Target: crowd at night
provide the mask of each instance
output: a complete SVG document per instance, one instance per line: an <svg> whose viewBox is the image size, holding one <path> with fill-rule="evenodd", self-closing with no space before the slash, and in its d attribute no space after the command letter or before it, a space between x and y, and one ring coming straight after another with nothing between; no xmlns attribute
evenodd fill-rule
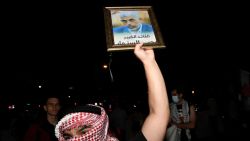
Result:
<svg viewBox="0 0 250 141"><path fill-rule="evenodd" d="M24 130L16 135L16 141L21 140L27 128L43 111L43 99L52 94L60 95L62 107L75 106L89 103L104 107L108 114L112 113L113 108L118 101L129 115L138 110L144 114L148 113L147 85L142 65L134 55L133 50L114 51L108 52L107 48L103 8L107 6L152 6L165 44L167 48L158 48L154 50L156 58L165 80L169 100L172 101L170 94L175 85L182 85L187 93L187 99L194 103L197 117L197 125L196 130L197 140L220 140L225 138L235 140L246 138L250 125L249 120L250 106L249 102L250 66L247 49L249 45L246 34L249 30L247 17L248 10L244 4L228 2L224 3L206 2L165 2L160 0L118 1L101 1L90 1L81 5L61 3L55 4L42 3L29 6L24 3L20 4L16 3L6 4L3 21L4 25L3 30L4 36L2 46L4 55L1 66L1 80L0 109L1 115L6 121L0 130L1 140L7 131L22 126ZM15 120L19 123L13 125ZM213 111L217 112L211 116Z"/></svg>

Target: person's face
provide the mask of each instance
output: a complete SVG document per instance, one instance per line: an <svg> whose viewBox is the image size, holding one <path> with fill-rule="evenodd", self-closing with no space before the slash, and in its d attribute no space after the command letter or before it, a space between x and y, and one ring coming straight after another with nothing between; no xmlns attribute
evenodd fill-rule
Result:
<svg viewBox="0 0 250 141"><path fill-rule="evenodd" d="M128 28L132 29L137 28L137 27L139 23L139 21L133 17L131 16L126 16L128 17L123 17L122 16L121 21L123 24L128 26Z"/></svg>
<svg viewBox="0 0 250 141"><path fill-rule="evenodd" d="M176 89L172 90L171 94L172 96L173 97L178 97L179 101L183 100L182 99L182 94L181 93L177 93L177 90Z"/></svg>
<svg viewBox="0 0 250 141"><path fill-rule="evenodd" d="M63 138L66 140L73 139L71 138L79 137L83 135L88 132L91 128L91 125L82 125L84 126L79 126L72 129L70 129L63 131Z"/></svg>
<svg viewBox="0 0 250 141"><path fill-rule="evenodd" d="M47 101L46 105L44 105L44 109L47 113L48 114L52 116L56 116L58 113L60 109L60 105L59 100L58 98L49 98Z"/></svg>

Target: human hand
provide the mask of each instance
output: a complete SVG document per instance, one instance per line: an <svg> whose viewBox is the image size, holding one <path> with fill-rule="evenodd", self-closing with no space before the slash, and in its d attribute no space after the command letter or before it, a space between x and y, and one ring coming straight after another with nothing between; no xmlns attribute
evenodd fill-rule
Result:
<svg viewBox="0 0 250 141"><path fill-rule="evenodd" d="M143 46L143 43L139 43L141 44L136 44L134 51L134 52L137 57L138 58L144 63L148 61L150 61L155 60L154 53L153 49L151 48L145 48L141 47Z"/></svg>

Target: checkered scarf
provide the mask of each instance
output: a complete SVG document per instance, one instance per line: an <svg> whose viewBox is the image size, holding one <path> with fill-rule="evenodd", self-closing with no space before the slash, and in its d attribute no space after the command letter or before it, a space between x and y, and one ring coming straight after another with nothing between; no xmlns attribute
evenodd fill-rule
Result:
<svg viewBox="0 0 250 141"><path fill-rule="evenodd" d="M108 134L108 130L109 122L108 117L105 111L101 106L101 115L95 114L94 113L82 112L72 113L68 114L61 119L56 126L55 130L55 134L59 141L66 141L63 136L63 131L68 130L70 130L76 128L80 126L87 125L91 125L91 126L90 130L85 133L84 134L67 140L68 141L118 141L117 139L109 136Z"/></svg>
<svg viewBox="0 0 250 141"><path fill-rule="evenodd" d="M180 116L183 116L184 123L188 123L190 119L189 106L188 102L185 99L182 104L182 112L180 113L178 112L177 105L176 103L172 103L170 106L171 110L171 120L176 123L181 123L182 121L180 120ZM189 140L191 140L191 136L190 129L185 129L186 133L187 136ZM178 127L177 131L179 138L181 135L181 129L179 128Z"/></svg>
<svg viewBox="0 0 250 141"><path fill-rule="evenodd" d="M170 106L171 112L171 120L176 123L181 123L180 116L183 116L184 122L184 123L188 123L190 119L189 114L190 114L189 111L189 105L187 101L185 99L182 104L182 112L180 113L178 112L177 105L176 103L172 103Z"/></svg>

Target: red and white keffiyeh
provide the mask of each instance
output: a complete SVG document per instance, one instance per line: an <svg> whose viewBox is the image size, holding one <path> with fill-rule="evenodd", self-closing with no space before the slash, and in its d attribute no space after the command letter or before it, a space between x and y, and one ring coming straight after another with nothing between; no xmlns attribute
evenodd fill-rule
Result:
<svg viewBox="0 0 250 141"><path fill-rule="evenodd" d="M68 114L61 119L56 126L55 130L55 134L59 141L118 141L117 139L109 136L108 134L108 130L109 122L108 117L105 111L102 107L98 107L101 108L101 115L96 114L87 112L82 112L72 113ZM91 128L87 132L80 136L69 139L68 140L64 139L63 135L63 131L73 129L84 125L91 125Z"/></svg>

